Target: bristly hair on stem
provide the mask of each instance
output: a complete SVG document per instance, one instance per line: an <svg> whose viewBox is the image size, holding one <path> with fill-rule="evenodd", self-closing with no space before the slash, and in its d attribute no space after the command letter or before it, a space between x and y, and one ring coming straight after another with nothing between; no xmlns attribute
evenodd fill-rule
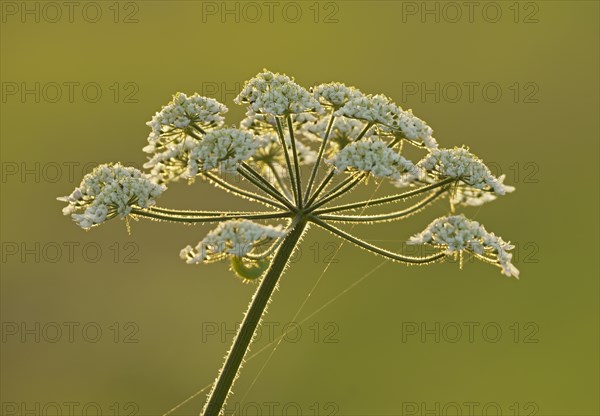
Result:
<svg viewBox="0 0 600 416"><path fill-rule="evenodd" d="M466 253L497 267L507 276L519 277L519 272L512 263L512 245L456 211L465 206L481 206L513 191L514 187L503 184L505 176L495 177L486 165L466 147L440 148L431 128L409 110L404 110L385 95L364 94L359 89L336 82L317 85L309 91L287 76L265 70L245 83L234 103L247 106L247 115L238 128L225 127L226 106L211 98L180 93L158 111L147 124L151 130L143 151L149 155L143 171L117 163L100 165L87 175L72 193L59 199L67 204L63 211L86 231L114 218L137 218L184 224L216 224L195 246L187 245L179 256L189 264L203 264L225 259L231 261L231 269L245 282L258 282L255 293L202 411L202 416L216 416L221 414L261 320L290 259L311 224L367 252L405 264L429 264ZM398 221L413 217L444 198L449 200L450 214L434 220L420 233L408 238L407 242L433 248L434 253L416 256L376 246L333 224L367 224ZM260 204L266 211L240 210L237 205L232 210L200 211L159 207L156 201L174 181L186 180L193 182L197 177L246 202ZM340 198L361 193L359 186L370 178L385 181L401 190L388 195L339 204ZM404 141L425 154L415 163L406 158L402 151ZM369 213L370 208L394 206L385 213ZM418 200L399 208L395 206L414 198Z"/></svg>

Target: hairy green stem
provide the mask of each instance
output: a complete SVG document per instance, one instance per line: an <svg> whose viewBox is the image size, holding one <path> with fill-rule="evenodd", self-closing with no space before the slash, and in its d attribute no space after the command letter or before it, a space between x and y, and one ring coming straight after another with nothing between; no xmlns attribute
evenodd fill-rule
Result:
<svg viewBox="0 0 600 416"><path fill-rule="evenodd" d="M276 129L279 136L280 140L284 153L284 155L290 180L295 202L298 203L298 197L296 184L296 180L294 175L294 171L292 168L292 164L290 158L288 149L280 119L277 117L275 117L276 123Z"/></svg>
<svg viewBox="0 0 600 416"><path fill-rule="evenodd" d="M372 253L377 254L389 259L400 262L410 264L423 264L432 263L442 259L447 255L443 251L426 257L413 257L391 252L382 248L372 245L349 234L317 218L314 217L310 220L321 227L342 238Z"/></svg>
<svg viewBox="0 0 600 416"><path fill-rule="evenodd" d="M283 181L283 180L276 167L273 163L267 163L268 168L269 168L273 175L275 180L281 191L289 200L292 200L292 195L291 195L289 190Z"/></svg>
<svg viewBox="0 0 600 416"><path fill-rule="evenodd" d="M209 172L202 172L202 175L207 178L219 187L223 189L231 192L238 195L254 201L261 202L264 204L274 207L282 209L286 209L286 206L279 203L273 200L254 193L245 190L235 186L213 174Z"/></svg>
<svg viewBox="0 0 600 416"><path fill-rule="evenodd" d="M273 193L273 191L265 184L257 179L251 172L244 169L241 167L237 170L240 175L271 196L281 203L290 210L295 211L295 207L287 199L277 192L278 193Z"/></svg>
<svg viewBox="0 0 600 416"><path fill-rule="evenodd" d="M290 231L286 236L274 257L271 264L254 295L242 323L239 328L225 362L211 391L207 402L201 414L203 416L218 416L221 411L230 392L234 382L238 375L243 359L247 352L263 314L282 275L295 249L299 243L307 224L304 218L296 217Z"/></svg>
<svg viewBox="0 0 600 416"><path fill-rule="evenodd" d="M443 189L428 196L419 202L403 210L390 213L374 215L354 215L356 216L348 215L319 215L319 212L315 213L319 219L323 220L348 223L351 222L370 223L379 222L385 222L405 218L417 212L429 204L433 202L444 193L447 191Z"/></svg>
<svg viewBox="0 0 600 416"><path fill-rule="evenodd" d="M315 210L321 206L326 204L332 200L344 194L349 191L365 178L367 175L364 173L357 173L347 178L335 187L312 205L311 206L307 213L311 212Z"/></svg>
<svg viewBox="0 0 600 416"><path fill-rule="evenodd" d="M307 204L310 197L310 193L314 184L317 172L318 172L323 155L326 148L331 130L335 120L335 116L332 114L329 121L323 140L321 144L315 165L313 167L306 190L305 197L305 205Z"/></svg>
<svg viewBox="0 0 600 416"><path fill-rule="evenodd" d="M245 162L241 162L241 167L254 177L257 181L263 184L268 190L268 194L276 198L281 201L286 199L284 195L267 179L264 177L251 166Z"/></svg>
<svg viewBox="0 0 600 416"><path fill-rule="evenodd" d="M453 178L448 178L441 181L400 194L392 195L385 197L354 203L338 206L317 211L321 214L340 211L367 207L393 202L411 197L427 191L442 187L457 180Z"/></svg>
<svg viewBox="0 0 600 416"><path fill-rule="evenodd" d="M179 210L154 206L147 208L149 211L186 217L219 217L225 215L239 215L262 214L269 214L273 212L261 211L263 212L253 211L225 211L227 212L219 211L205 211L183 210Z"/></svg>
<svg viewBox="0 0 600 416"><path fill-rule="evenodd" d="M263 220L268 219L288 218L292 215L288 212L257 213L243 214L243 215L224 213L220 216L205 216L207 217L172 215L170 214L157 212L139 208L133 208L131 212L132 215L149 218L157 220L176 222L191 224L220 222L235 219Z"/></svg>
<svg viewBox="0 0 600 416"><path fill-rule="evenodd" d="M301 209L303 205L302 189L299 162L296 146L295 137L293 129L293 123L290 115L288 114L286 117L289 132L292 151L296 183L295 182L298 200L297 204L299 209Z"/></svg>
<svg viewBox="0 0 600 416"><path fill-rule="evenodd" d="M319 185L313 194L308 201L306 205L307 206L311 206L312 204L326 187L333 178L335 174L335 168L332 168L330 172L328 174Z"/></svg>

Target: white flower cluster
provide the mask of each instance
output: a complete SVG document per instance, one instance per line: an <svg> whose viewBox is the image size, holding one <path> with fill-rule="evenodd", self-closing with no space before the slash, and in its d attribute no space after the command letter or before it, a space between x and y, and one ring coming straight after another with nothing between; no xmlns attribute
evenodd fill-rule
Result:
<svg viewBox="0 0 600 416"><path fill-rule="evenodd" d="M410 238L408 244L430 244L435 246L446 247L447 253L457 253L465 250L470 251L485 257L485 254L491 253L495 256L499 265L502 269L502 273L509 276L519 277L519 270L511 263L512 254L508 252L514 248L514 246L504 241L499 237L492 233L487 232L484 227L475 221L469 220L462 215L457 215L439 218L435 220L422 232Z"/></svg>
<svg viewBox="0 0 600 416"><path fill-rule="evenodd" d="M175 141L167 145L162 147L162 151L156 151L143 166L146 169L150 170L150 176L155 183L167 183L178 180L183 177L187 178L188 164L191 150L198 144L198 140L187 135L183 140Z"/></svg>
<svg viewBox="0 0 600 416"><path fill-rule="evenodd" d="M468 185L477 189L486 190L490 188L498 195L503 195L508 192L511 192L514 188L506 186L498 178L494 177L488 167L476 156L471 153L465 148L460 148L456 147L452 149L434 149L424 158L418 162L417 166L439 176L454 178L462 181Z"/></svg>
<svg viewBox="0 0 600 416"><path fill-rule="evenodd" d="M188 97L185 93L178 93L173 96L173 100L157 112L147 124L152 130L148 139L150 146L148 150L159 143L161 136L168 136L186 131L192 124L202 129L221 126L224 121L223 114L228 111L226 106L211 98L204 97L194 94Z"/></svg>
<svg viewBox="0 0 600 416"><path fill-rule="evenodd" d="M352 99L334 113L337 116L343 116L356 119L375 124L379 124L391 131L400 131L407 139L420 141L427 147L432 149L437 147L437 142L432 136L433 130L424 122L412 114L411 110L405 111L392 102L390 98L384 95L379 94L377 95L361 95Z"/></svg>
<svg viewBox="0 0 600 416"><path fill-rule="evenodd" d="M389 98L381 94L376 95L361 95L352 99L341 108L334 113L337 116L343 116L357 119L372 123L376 123L391 127L397 125L397 121L400 113L399 109Z"/></svg>
<svg viewBox="0 0 600 416"><path fill-rule="evenodd" d="M369 172L376 176L397 179L401 177L401 173L408 173L411 175L419 174L416 166L410 161L406 159L391 148L382 140L376 139L365 139L351 143L338 152L334 157L326 161L334 166L338 172L344 171L349 168L365 172Z"/></svg>
<svg viewBox="0 0 600 416"><path fill-rule="evenodd" d="M245 83L244 87L240 93L233 101L237 104L249 104L250 108L256 113L261 114L267 114L279 116L288 114L317 111L317 112L322 110L321 106L306 89L300 86L287 76L266 71L260 73L255 77Z"/></svg>
<svg viewBox="0 0 600 416"><path fill-rule="evenodd" d="M452 205L473 206L479 206L497 199L497 196L493 193L461 184L450 195L450 201ZM502 184L506 175L504 174L498 177L498 181L503 185L505 193L513 192L515 189L514 187Z"/></svg>
<svg viewBox="0 0 600 416"><path fill-rule="evenodd" d="M400 130L406 139L421 141L426 148L433 149L438 147L437 141L432 137L433 131L424 121L413 115L412 110L402 111L398 123Z"/></svg>
<svg viewBox="0 0 600 416"><path fill-rule="evenodd" d="M223 114L228 111L226 106L213 99L200 96L196 94L188 97L185 93L178 93L173 96L172 101L162 108L147 124L153 129L148 138L148 145L142 149L151 156L143 168L149 169L152 180L156 183L167 183L185 176L188 167L189 155L192 148L197 145L198 140L188 134L194 134L194 126L201 131L205 131L223 125L224 119Z"/></svg>
<svg viewBox="0 0 600 416"><path fill-rule="evenodd" d="M283 237L286 233L281 226L262 225L248 220L232 220L221 223L213 230L209 232L203 240L201 240L195 248L188 246L180 252L180 257L189 264L196 264L204 262L213 262L229 256L243 257L251 253L254 248L270 242L278 238Z"/></svg>
<svg viewBox="0 0 600 416"><path fill-rule="evenodd" d="M363 96L363 95L358 89L344 85L343 83L334 82L332 83L320 84L312 89L315 98L324 106L330 106L337 110L351 100Z"/></svg>
<svg viewBox="0 0 600 416"><path fill-rule="evenodd" d="M200 170L205 171L218 168L223 172L235 172L239 163L249 159L263 143L255 137L252 133L232 128L225 128L211 131L207 133L199 140L194 144L189 153L188 165L188 169L185 176L191 178L197 175Z"/></svg>
<svg viewBox="0 0 600 416"><path fill-rule="evenodd" d="M167 188L152 182L149 176L132 167L126 167L118 164L104 164L97 167L84 177L80 185L68 196L57 199L69 203L63 210L63 215L71 215L74 221L85 230L114 217L125 217L130 213L133 205L145 208L155 204L155 199Z"/></svg>

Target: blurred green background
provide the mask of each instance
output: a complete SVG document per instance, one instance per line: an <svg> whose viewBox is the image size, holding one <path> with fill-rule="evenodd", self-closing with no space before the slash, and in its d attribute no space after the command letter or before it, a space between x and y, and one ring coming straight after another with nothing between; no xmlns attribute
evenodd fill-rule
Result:
<svg viewBox="0 0 600 416"><path fill-rule="evenodd" d="M238 123L245 111L231 102L242 83L264 68L287 73L304 86L338 80L370 93L384 93L428 122L442 146L467 145L518 190L480 209L464 211L516 245L521 281L507 278L488 265L468 262L461 272L456 262L413 268L393 264L345 244L327 264L340 241L313 226L305 238L300 256L284 277L266 316L266 327L251 352L263 351L246 363L228 406L228 414L379 415L483 414L526 415L598 415L599 367L598 356L598 56L599 6L597 1L465 2L340 1L334 2L206 2L188 1L80 2L71 7L59 2L1 2L1 158L2 162L1 397L3 415L61 414L161 415L213 381L254 288L233 277L225 264L189 267L177 257L181 247L196 243L210 228L134 221L131 236L119 220L85 233L61 213L56 197L70 193L91 165L117 160L141 166L148 128L144 123L178 91L209 94L229 105L228 123ZM207 185L174 185L159 203L168 207L242 209L242 203ZM444 202L435 207L404 222L381 226L357 226L353 233L393 249L448 209ZM173 412L178 415L196 415L204 401L205 391ZM261 351L293 321L298 323L267 360L274 346ZM372 188L358 190L352 197L369 197Z"/></svg>

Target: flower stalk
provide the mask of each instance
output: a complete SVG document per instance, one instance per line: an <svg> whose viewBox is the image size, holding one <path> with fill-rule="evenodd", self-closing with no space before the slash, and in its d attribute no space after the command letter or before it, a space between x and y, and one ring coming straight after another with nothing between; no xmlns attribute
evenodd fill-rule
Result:
<svg viewBox="0 0 600 416"><path fill-rule="evenodd" d="M252 299L248 309L234 339L233 344L227 356L224 364L214 384L202 413L202 416L218 416L221 411L230 392L234 382L238 375L241 365L267 306L271 299L272 295L278 284L279 280L286 268L293 253L301 239L307 225L306 219L299 216L294 219L290 229L273 258L270 266L267 270Z"/></svg>

